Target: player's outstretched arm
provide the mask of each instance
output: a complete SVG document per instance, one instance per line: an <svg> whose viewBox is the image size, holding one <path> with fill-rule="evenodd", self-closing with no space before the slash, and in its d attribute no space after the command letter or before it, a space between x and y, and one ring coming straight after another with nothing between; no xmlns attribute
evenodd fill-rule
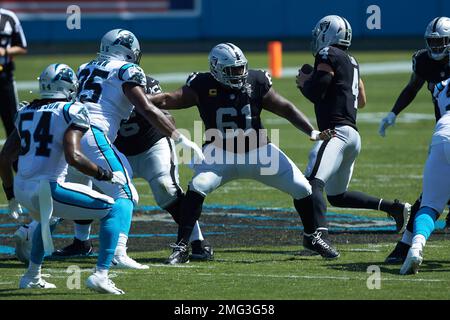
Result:
<svg viewBox="0 0 450 320"><path fill-rule="evenodd" d="M102 168L91 161L85 156L81 150L80 142L87 129L79 127L75 125L71 125L66 131L64 135L63 145L66 162L81 172L98 180L105 181L122 185L126 184L126 179L123 173L119 172L112 172L111 170Z"/></svg>
<svg viewBox="0 0 450 320"><path fill-rule="evenodd" d="M413 101L417 94L420 90L425 82L425 80L420 77L414 72L413 72L407 85L402 91L396 101L392 109L381 121L379 128L379 134L384 137L386 128L395 124L396 116L409 105Z"/></svg>
<svg viewBox="0 0 450 320"><path fill-rule="evenodd" d="M123 89L125 94L133 105L134 105L137 112L144 116L144 118L148 121L162 133L168 137L172 138L175 142L193 150L197 159L204 160L204 156L201 149L196 144L180 133L170 119L156 106L152 103L151 99L160 95L159 94L154 96L146 96L142 87L131 83L123 83ZM166 105L161 105L161 109L171 109Z"/></svg>
<svg viewBox="0 0 450 320"><path fill-rule="evenodd" d="M161 109L182 109L191 107L198 104L198 97L196 92L187 86L184 86L172 92L160 93L153 95L147 95L148 99L156 106Z"/></svg>
<svg viewBox="0 0 450 320"><path fill-rule="evenodd" d="M294 106L294 104L279 94L272 88L266 93L262 100L263 108L277 115L286 119L290 122L297 128L309 136L310 136L314 130L313 126L305 115Z"/></svg>

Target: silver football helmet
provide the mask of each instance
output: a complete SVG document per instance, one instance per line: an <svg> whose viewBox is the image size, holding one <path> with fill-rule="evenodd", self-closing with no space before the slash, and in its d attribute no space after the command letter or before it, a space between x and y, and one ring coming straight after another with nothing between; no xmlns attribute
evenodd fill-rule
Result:
<svg viewBox="0 0 450 320"><path fill-rule="evenodd" d="M339 45L344 47L348 47L351 45L352 35L352 29L349 23L345 18L335 15L329 15L321 18L312 31L312 50L314 57L318 51L325 47L332 45Z"/></svg>
<svg viewBox="0 0 450 320"><path fill-rule="evenodd" d="M78 81L77 77L75 73L68 65L56 63L57 64L52 64L45 68L41 74L38 79L39 81L40 95L42 99L66 99L71 101L75 99L77 93L78 87Z"/></svg>
<svg viewBox="0 0 450 320"><path fill-rule="evenodd" d="M441 60L449 54L450 38L450 18L446 17L437 17L430 22L427 27L425 33L425 38L427 50L430 57L435 60Z"/></svg>
<svg viewBox="0 0 450 320"><path fill-rule="evenodd" d="M102 39L101 42L99 54L99 57L103 59L113 59L125 61L137 64L139 64L141 57L141 53L140 46L139 42L136 37L133 33L127 30L123 29L113 29L105 34Z"/></svg>
<svg viewBox="0 0 450 320"><path fill-rule="evenodd" d="M225 85L234 89L241 89L246 82L248 74L248 61L240 48L231 43L222 43L215 46L211 51L208 58L210 67L210 72L217 81Z"/></svg>

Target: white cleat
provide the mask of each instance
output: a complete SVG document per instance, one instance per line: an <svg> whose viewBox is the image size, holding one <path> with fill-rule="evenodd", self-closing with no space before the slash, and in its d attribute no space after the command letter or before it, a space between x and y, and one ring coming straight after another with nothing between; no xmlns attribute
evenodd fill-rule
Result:
<svg viewBox="0 0 450 320"><path fill-rule="evenodd" d="M141 264L137 262L131 258L126 254L122 254L124 255L115 255L112 261L111 266L112 268L123 269L137 269L141 270L145 269L149 269L148 265Z"/></svg>
<svg viewBox="0 0 450 320"><path fill-rule="evenodd" d="M104 277L97 275L99 274L94 273L86 280L86 284L88 288L97 292L102 293L112 294L119 295L125 294L126 293L122 290L116 287L115 283L110 279L106 276Z"/></svg>
<svg viewBox="0 0 450 320"><path fill-rule="evenodd" d="M54 284L46 282L46 281L39 277L40 278L32 278L24 276L22 276L19 283L19 288L22 289L55 289L56 287Z"/></svg>
<svg viewBox="0 0 450 320"><path fill-rule="evenodd" d="M30 257L31 253L32 241L33 234L36 224L31 225L33 226L25 225L21 226L14 234L13 238L15 242L15 253L18 260L26 264L28 264Z"/></svg>
<svg viewBox="0 0 450 320"><path fill-rule="evenodd" d="M408 252L408 254L405 261L402 266L400 270L400 274L402 275L413 274L417 274L418 272L419 267L422 263L423 259L423 252L421 248L419 247L411 247Z"/></svg>

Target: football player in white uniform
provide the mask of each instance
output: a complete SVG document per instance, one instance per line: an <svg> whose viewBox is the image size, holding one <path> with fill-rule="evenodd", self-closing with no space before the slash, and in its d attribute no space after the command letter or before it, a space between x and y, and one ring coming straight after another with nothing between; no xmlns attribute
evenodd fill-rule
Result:
<svg viewBox="0 0 450 320"><path fill-rule="evenodd" d="M0 174L7 199L13 204L18 202L28 209L33 218L39 222L33 235L31 254L28 270L20 279L19 288L23 289L30 288L50 289L57 287L41 278L41 268L44 257L44 249L51 249L52 245L48 221L52 214L69 220L87 218L100 220L100 250L95 272L86 281L88 287L101 293L123 294L108 277L108 271L118 239L123 212L121 206L110 197L90 189L83 185L64 182L69 164L85 174L105 183L123 186L126 182L124 175L120 172L94 164L82 153L80 142L83 136L90 128L88 110L81 104L73 101L76 95L78 85L76 75L71 68L63 64L52 64L43 71L39 79L40 94L41 98L23 106L18 112L15 125L16 129L8 138L0 155ZM17 175L13 177L12 164L18 158L19 167Z"/></svg>
<svg viewBox="0 0 450 320"><path fill-rule="evenodd" d="M449 180L450 172L450 78L437 84L434 89L433 96L436 101L441 116L435 127L431 142L430 151L424 168L421 205L419 210L416 215L414 221L412 244L408 252L406 259L401 267L400 274L404 274L417 273L419 267L423 260L423 250L427 240L433 231L435 226L435 222L443 211L450 197L450 184Z"/></svg>
<svg viewBox="0 0 450 320"><path fill-rule="evenodd" d="M179 183L178 160L173 141L163 135L139 114L134 111L129 119L122 123L117 138L114 142L114 146L127 157L133 172L133 178L140 177L147 181L157 204L171 215L178 224L181 213L181 202L184 197L184 193ZM53 255L60 257L81 256L87 256L93 252L92 245L89 239L92 220L82 221L76 220L75 225L75 234L74 241L69 245L54 252ZM196 222L190 241L192 249L191 259L210 260L214 257L212 246L204 239L198 222ZM159 81L147 75L146 84L146 94L152 95L162 92ZM117 265L114 259L112 267L142 268L142 265L133 263ZM20 253L25 251L18 246L16 250L18 258L20 259ZM32 225L27 228L23 227L25 232L31 233ZM164 111L169 118L173 119L169 112ZM20 240L19 244L24 243Z"/></svg>
<svg viewBox="0 0 450 320"><path fill-rule="evenodd" d="M194 143L181 134L167 117L147 99L145 93L146 77L144 72L138 65L140 61L141 53L139 42L132 32L121 29L115 29L106 33L101 40L100 50L97 58L80 66L78 73L80 88L78 94L79 101L85 104L90 113L91 128L82 139L81 143L83 152L96 164L110 168L114 171L121 171L127 179L125 186L120 186L94 181L95 186L114 199L117 203L121 203L124 212L127 212L127 218L124 218L122 228L114 258L114 266L137 269L149 267L141 265L129 257L126 252L126 247L133 209L133 205L137 204L138 196L130 178L131 170L127 159L112 143L116 138L121 122L129 118L133 110L141 115L164 135L185 147L192 148L196 156L203 160L202 150Z"/></svg>

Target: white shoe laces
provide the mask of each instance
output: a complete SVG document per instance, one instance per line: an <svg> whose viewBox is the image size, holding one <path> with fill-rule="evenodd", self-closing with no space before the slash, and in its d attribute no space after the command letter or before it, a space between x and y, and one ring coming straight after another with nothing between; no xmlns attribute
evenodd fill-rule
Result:
<svg viewBox="0 0 450 320"><path fill-rule="evenodd" d="M317 243L323 247L325 247L327 250L330 246L320 237L322 236L322 232L318 232L315 236L313 233L312 237L313 235L312 243L313 245Z"/></svg>

